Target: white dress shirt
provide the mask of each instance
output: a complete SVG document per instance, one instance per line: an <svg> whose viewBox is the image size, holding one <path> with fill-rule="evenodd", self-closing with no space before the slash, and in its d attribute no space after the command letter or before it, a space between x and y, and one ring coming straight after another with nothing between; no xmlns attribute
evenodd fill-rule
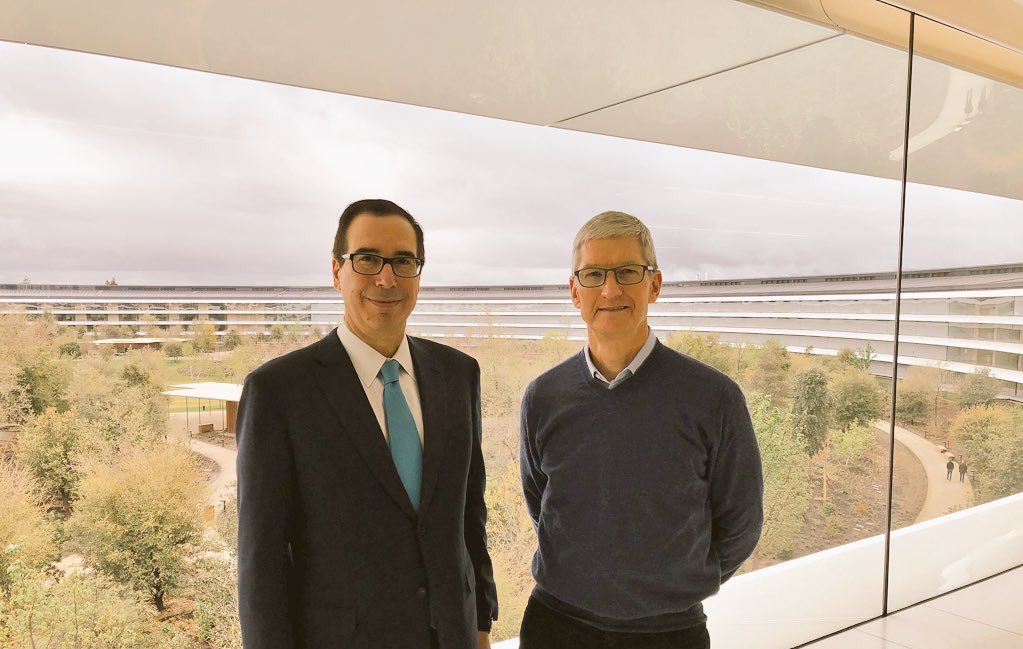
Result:
<svg viewBox="0 0 1023 649"><path fill-rule="evenodd" d="M591 377L608 384L608 389L613 389L629 378L634 375L653 350L657 339L654 333L648 327L648 337L646 341L639 351L626 368L623 369L613 380L609 380L603 376L593 363L588 345L585 348L585 358Z"/></svg>
<svg viewBox="0 0 1023 649"><path fill-rule="evenodd" d="M338 337L351 360L382 431L385 439L389 443L383 400L383 382L378 375L383 364L388 359L381 354L349 330L343 320L337 328ZM399 384L407 402L417 429L421 444L425 441L420 397L407 336L403 336L401 344L392 358L400 364Z"/></svg>

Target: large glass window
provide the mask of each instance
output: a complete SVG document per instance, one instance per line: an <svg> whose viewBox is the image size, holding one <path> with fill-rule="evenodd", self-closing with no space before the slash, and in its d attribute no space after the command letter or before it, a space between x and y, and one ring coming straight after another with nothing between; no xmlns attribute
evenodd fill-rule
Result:
<svg viewBox="0 0 1023 649"><path fill-rule="evenodd" d="M372 194L395 199L419 217L427 234L423 288L407 331L458 347L480 361L493 554L502 605L493 639L514 641L532 583L529 568L535 540L522 504L517 472L518 404L527 382L584 345L586 330L567 294L571 239L584 220L608 208L636 214L651 227L665 284L649 323L662 342L721 370L740 385L750 406L764 458L767 520L760 546L740 572L706 603L715 648L792 647L1023 563L1023 390L1023 90L922 56L913 58L913 86L908 87L910 14L889 7L885 43L745 3L701 1L684 26L693 41L678 38L658 75L609 79L605 107L551 123L549 128L9 43L0 43L0 190L0 224L12 223L20 247L0 262L11 282L29 274L51 284L4 284L2 311L61 309L55 320L2 330L33 353L0 354L0 406L23 409L20 426L72 414L109 437L126 425L153 425L158 443L216 431L218 447L203 470L232 452L229 424L200 406L194 421L181 394L166 404L159 389L202 381L239 383L258 364L302 345L336 325L344 310L329 284L330 247L338 212L348 202ZM215 564L215 584L196 573L183 575L180 597L217 598L214 613L231 623L230 564ZM155 321L168 340L160 351L118 347L121 357L89 348L91 339L122 338ZM502 92L519 92L546 115L544 83L503 69L522 84L499 84ZM19 385L47 371L39 400L4 401ZM231 536L229 488L215 504L221 533ZM916 17L916 36L924 44L947 28ZM58 517L74 515L72 496L47 501ZM90 286L113 272L129 286ZM905 230L899 229L905 187Z"/></svg>
<svg viewBox="0 0 1023 649"><path fill-rule="evenodd" d="M953 265L977 267L1004 265L986 277L980 268L958 281L949 280L947 361L913 364L915 354L900 350L896 440L915 452L926 471L925 505L914 521L893 522L889 590L890 609L898 609L1023 563L1023 546L1019 542L1023 518L1023 407L1017 397L1023 377L1018 360L1023 351L1019 336L1023 321L1016 305L1023 294L1022 242L1023 220L1023 90L922 56L914 58L906 205L904 261L907 271ZM902 461L896 453L894 503L919 497L909 477L919 470L915 463ZM918 50L942 39L962 36L947 28L917 16ZM905 341L908 330L904 320L900 337Z"/></svg>

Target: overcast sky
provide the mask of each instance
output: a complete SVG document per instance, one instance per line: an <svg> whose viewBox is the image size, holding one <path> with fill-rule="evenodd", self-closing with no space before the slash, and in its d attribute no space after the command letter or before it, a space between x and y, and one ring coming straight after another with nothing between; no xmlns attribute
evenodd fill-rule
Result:
<svg viewBox="0 0 1023 649"><path fill-rule="evenodd" d="M99 283L113 276L122 284L245 285L329 285L330 249L338 215L351 200L378 196L396 201L420 219L426 233L425 285L566 283L571 239L582 222L600 211L615 209L634 213L651 226L666 279L717 278L894 270L900 186L894 181L695 150L526 125L96 56L0 42L0 283ZM908 201L906 268L1003 263L1023 261L1021 201L941 188L911 185Z"/></svg>

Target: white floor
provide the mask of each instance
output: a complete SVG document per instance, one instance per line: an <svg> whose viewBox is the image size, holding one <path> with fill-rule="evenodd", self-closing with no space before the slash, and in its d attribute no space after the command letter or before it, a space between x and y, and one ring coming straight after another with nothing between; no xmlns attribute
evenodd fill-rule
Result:
<svg viewBox="0 0 1023 649"><path fill-rule="evenodd" d="M869 622L821 641L805 645L806 649L1023 649L1023 566L979 583L895 613L885 618Z"/></svg>

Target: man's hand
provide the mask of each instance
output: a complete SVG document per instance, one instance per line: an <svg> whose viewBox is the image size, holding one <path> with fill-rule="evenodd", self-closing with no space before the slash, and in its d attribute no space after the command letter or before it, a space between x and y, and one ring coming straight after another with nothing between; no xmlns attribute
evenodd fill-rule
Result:
<svg viewBox="0 0 1023 649"><path fill-rule="evenodd" d="M491 646L490 641L490 636L489 632L478 631L478 649L490 649Z"/></svg>

